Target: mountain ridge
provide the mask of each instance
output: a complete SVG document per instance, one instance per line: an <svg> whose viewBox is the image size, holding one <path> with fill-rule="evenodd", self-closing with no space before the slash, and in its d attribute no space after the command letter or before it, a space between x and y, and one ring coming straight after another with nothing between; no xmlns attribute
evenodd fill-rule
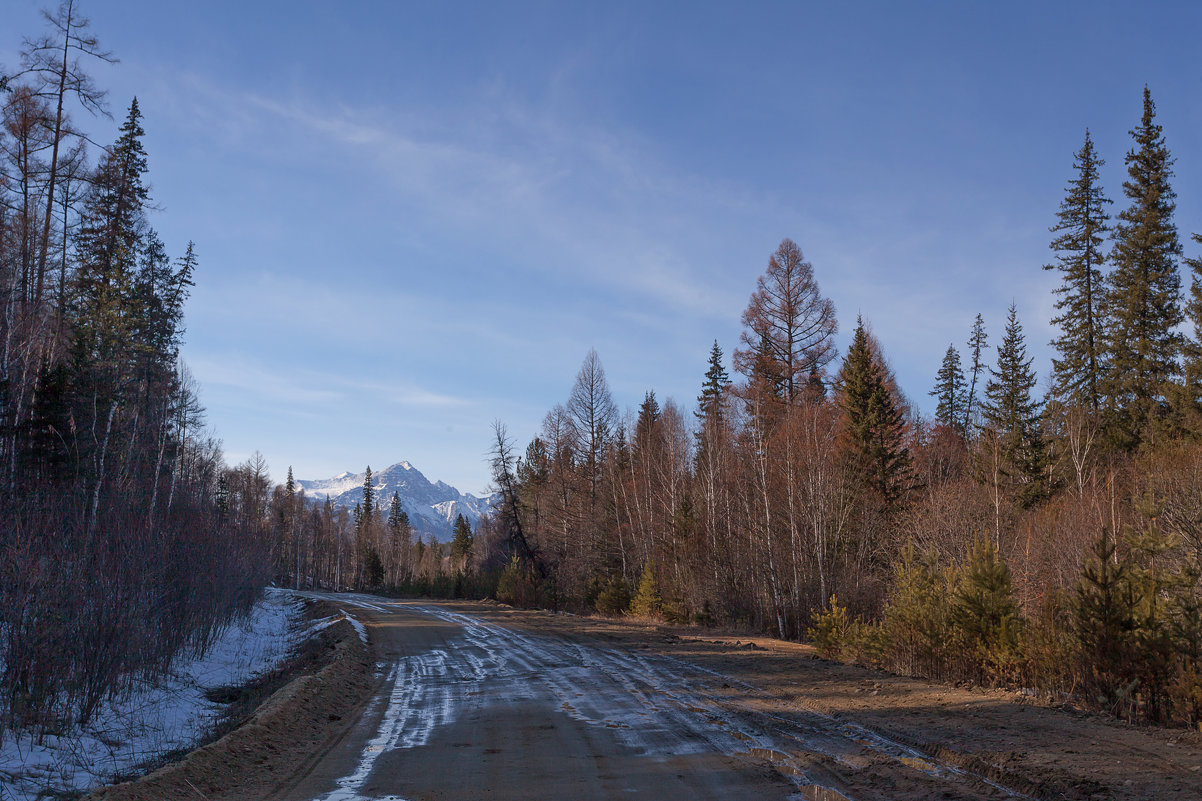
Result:
<svg viewBox="0 0 1202 801"><path fill-rule="evenodd" d="M373 472L373 486L378 507L386 514L394 492L398 495L402 509L406 512L416 535L431 536L441 542L449 541L453 535L453 522L461 513L475 529L483 515L489 511L497 498L496 493L482 498L462 491L440 480L432 482L406 459L387 468ZM319 499L329 498L334 505L349 509L362 502L366 471L358 473L346 471L327 479L300 479L295 483L303 488L307 497Z"/></svg>

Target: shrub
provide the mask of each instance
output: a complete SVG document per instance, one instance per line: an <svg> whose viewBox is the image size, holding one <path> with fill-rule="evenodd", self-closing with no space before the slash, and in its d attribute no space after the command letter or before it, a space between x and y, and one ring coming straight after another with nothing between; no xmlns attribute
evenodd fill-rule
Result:
<svg viewBox="0 0 1202 801"><path fill-rule="evenodd" d="M496 599L500 602L520 607L530 607L537 606L539 602L539 589L540 583L532 568L515 555L511 559L501 574L497 582Z"/></svg>
<svg viewBox="0 0 1202 801"><path fill-rule="evenodd" d="M595 604L596 610L602 614L611 615L621 614L629 608L632 596L630 585L621 575L615 575L610 577L598 595Z"/></svg>
<svg viewBox="0 0 1202 801"><path fill-rule="evenodd" d="M830 659L836 659L864 664L875 664L879 662L883 651L882 631L880 627L858 617L851 616L846 607L841 606L836 597L831 596L829 608L814 616L806 635L812 640L821 656Z"/></svg>
<svg viewBox="0 0 1202 801"><path fill-rule="evenodd" d="M912 544L907 544L894 571L894 580L886 599L882 623L882 639L885 661L891 668L907 673L942 677L946 671L952 629L950 596L958 583L958 572L953 568L942 568L935 553L930 550L919 558Z"/></svg>
<svg viewBox="0 0 1202 801"><path fill-rule="evenodd" d="M988 678L997 679L1012 669L1018 659L1022 621L1009 569L989 539L981 538L974 543L952 597L951 618L956 637L962 645L960 652L970 660L969 670L976 673L976 681L983 682Z"/></svg>
<svg viewBox="0 0 1202 801"><path fill-rule="evenodd" d="M660 595L655 577L654 564L649 562L644 566L638 587L630 606L632 614L644 617L655 617L660 615L663 610L663 600Z"/></svg>

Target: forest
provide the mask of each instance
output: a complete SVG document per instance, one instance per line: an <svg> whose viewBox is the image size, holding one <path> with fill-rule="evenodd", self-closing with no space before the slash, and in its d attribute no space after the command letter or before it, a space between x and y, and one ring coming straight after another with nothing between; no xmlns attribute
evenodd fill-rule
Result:
<svg viewBox="0 0 1202 801"><path fill-rule="evenodd" d="M814 642L824 655L942 680L1020 687L1134 720L1197 724L1202 706L1202 259L1187 257L1174 218L1173 163L1147 89L1141 118L1131 130L1120 208L1113 214L1089 131L1073 157L1063 200L1051 221L1049 269L1059 276L1049 392L1042 398L1017 307L991 332L979 313L961 347L950 343L930 389L935 416L925 419L900 388L868 320L859 319L846 352L836 350L837 313L796 243L782 240L752 292L728 372L723 349L714 341L695 404L683 405L648 392L636 412L619 413L597 352L588 353L565 401L548 411L537 435L522 448L496 423L492 470L502 503L474 534L462 519L450 549L414 539L403 513L373 497L369 470L363 503L352 515L301 503L291 481L274 496L277 575L285 579L458 596L492 596L511 604L741 627Z"/></svg>
<svg viewBox="0 0 1202 801"><path fill-rule="evenodd" d="M178 355L184 334L183 309L201 264L192 242L173 257L152 226L143 111L132 98L114 143L96 147L70 109L108 119L108 98L87 73L90 64L114 61L70 2L45 16L45 34L25 40L17 70L0 78L3 126L0 130L0 726L50 734L89 720L103 699L124 690L132 680L164 675L181 654L202 651L220 629L250 607L270 578L269 542L256 520L266 508L269 487L265 473L225 467L218 440L206 428L195 382Z"/></svg>
<svg viewBox="0 0 1202 801"><path fill-rule="evenodd" d="M164 674L181 652L200 650L269 584L496 599L506 603L754 630L814 642L824 655L937 679L1024 688L1138 721L1196 724L1202 719L1202 305L1201 236L1180 234L1175 221L1174 167L1149 90L1133 127L1118 207L1101 184L1104 164L1089 134L1066 165L1066 189L1058 210L1049 210L1049 269L1059 277L1049 391L1042 396L1017 307L989 326L980 314L961 343L950 343L929 389L936 411L928 420L899 386L869 319L858 319L846 351L836 346L837 312L797 243L784 238L755 283L730 358L716 340L698 374L697 399L683 404L648 391L637 411L619 412L598 353L590 350L569 390L529 442L516 444L499 421L490 447L498 507L475 531L460 517L449 546L417 538L397 498L377 498L368 469L361 504L351 512L307 499L292 477L274 487L262 455L228 467L181 356L184 305L201 273L201 245L170 250L154 231L143 110L131 100L114 142L96 146L70 112L106 119L110 105L86 67L113 60L69 3L46 17L46 33L26 41L17 70L2 77L0 148L0 726L46 731L87 720L100 702L137 678Z"/></svg>

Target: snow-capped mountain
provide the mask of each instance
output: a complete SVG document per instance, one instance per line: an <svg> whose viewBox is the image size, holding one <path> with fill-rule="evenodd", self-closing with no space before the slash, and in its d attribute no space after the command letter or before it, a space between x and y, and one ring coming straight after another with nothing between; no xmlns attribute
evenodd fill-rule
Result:
<svg viewBox="0 0 1202 801"><path fill-rule="evenodd" d="M445 542L451 540L453 523L457 515L462 514L475 528L483 514L491 508L497 496L477 497L469 493L464 493L441 481L431 482L407 461L402 461L382 471L373 471L376 503L386 516L394 492L398 494L401 505L416 532ZM345 472L329 479L319 480L298 480L297 484L303 488L307 497L322 499L329 497L335 505L350 508L362 502L365 474Z"/></svg>

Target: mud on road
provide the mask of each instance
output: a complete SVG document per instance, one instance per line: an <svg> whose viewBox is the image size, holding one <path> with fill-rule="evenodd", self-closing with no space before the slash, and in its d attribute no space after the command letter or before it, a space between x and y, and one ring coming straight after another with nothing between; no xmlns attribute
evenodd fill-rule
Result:
<svg viewBox="0 0 1202 801"><path fill-rule="evenodd" d="M976 799L1202 799L1202 739L1197 734L1130 727L1099 717L1037 705L1017 694L956 689L819 660L803 645L635 623L513 610L492 605L399 601L355 595L324 595L320 598L366 629L372 644L372 662L345 658L264 707L296 730L282 738L261 715L233 734L236 745L214 744L197 782L152 785L114 798L268 798L283 801L383 799L490 799L651 797L657 799ZM331 713L331 699L347 706ZM350 646L359 638L345 626Z"/></svg>

